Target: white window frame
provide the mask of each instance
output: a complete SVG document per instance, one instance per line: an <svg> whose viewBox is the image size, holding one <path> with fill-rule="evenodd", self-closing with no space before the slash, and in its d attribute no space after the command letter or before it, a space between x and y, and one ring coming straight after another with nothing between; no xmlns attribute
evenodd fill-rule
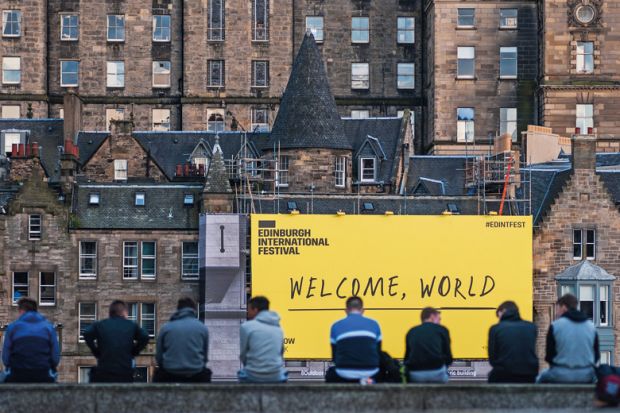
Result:
<svg viewBox="0 0 620 413"><path fill-rule="evenodd" d="M123 241L123 280L136 280L139 278L140 270L140 243L137 241ZM136 254L131 256L127 255L127 247L131 248L135 248Z"/></svg>
<svg viewBox="0 0 620 413"><path fill-rule="evenodd" d="M39 272L39 305L43 307L44 306L56 306L57 282L57 277L56 272L48 271ZM43 288L49 288L53 289L53 301L49 301L43 302ZM53 274L53 284L43 284L43 274Z"/></svg>
<svg viewBox="0 0 620 413"><path fill-rule="evenodd" d="M90 383L90 375L94 366L78 366L78 384L86 384Z"/></svg>
<svg viewBox="0 0 620 413"><path fill-rule="evenodd" d="M28 239L32 241L40 241L42 238L42 214L29 214L28 219ZM36 222L38 219L38 223Z"/></svg>
<svg viewBox="0 0 620 413"><path fill-rule="evenodd" d="M517 137L518 115L517 108L500 108L500 137L506 133L510 133L512 141L516 143Z"/></svg>
<svg viewBox="0 0 620 413"><path fill-rule="evenodd" d="M351 42L354 44L368 44L370 41L370 21L369 17L365 16L357 16L351 18ZM363 26L359 27L355 27L355 21L360 22L366 22L366 27ZM356 39L356 34L361 35L361 39Z"/></svg>
<svg viewBox="0 0 620 413"><path fill-rule="evenodd" d="M610 321L609 323L610 317L610 285L599 285L598 315L598 325L604 327L610 326ZM601 322L601 306L604 302L605 308L605 322Z"/></svg>
<svg viewBox="0 0 620 413"><path fill-rule="evenodd" d="M125 65L124 61L108 61L106 65L107 71L106 86L109 88L125 88Z"/></svg>
<svg viewBox="0 0 620 413"><path fill-rule="evenodd" d="M158 15L153 15L152 24L152 38L153 42L157 42L162 43L171 41L171 15L165 14ZM165 34L167 31L167 36L163 36L157 37L156 33L158 28L162 27L161 28L162 34ZM163 24L160 26L158 26L158 20ZM162 23L167 22L167 26Z"/></svg>
<svg viewBox="0 0 620 413"><path fill-rule="evenodd" d="M13 56L5 56L2 60L2 84L17 85L21 83L21 58ZM17 80L11 80L9 76L6 75L9 73L17 73Z"/></svg>
<svg viewBox="0 0 620 413"><path fill-rule="evenodd" d="M171 82L171 61L152 61L152 84L153 88L170 88ZM158 83L158 78L161 77L167 81Z"/></svg>
<svg viewBox="0 0 620 413"><path fill-rule="evenodd" d="M225 113L224 109L207 109L207 130L214 132L220 132L225 130Z"/></svg>
<svg viewBox="0 0 620 413"><path fill-rule="evenodd" d="M465 8L457 8L457 28L468 28L466 29L474 28L476 23L476 17L475 8L467 7L463 7ZM466 10L469 11L473 11L473 13L471 16L472 21L471 24L461 24L460 21L461 15L461 11L465 12ZM465 16L464 14L463 17L465 17L469 18L469 15Z"/></svg>
<svg viewBox="0 0 620 413"><path fill-rule="evenodd" d="M269 60L252 60L252 88L269 88ZM258 76L260 66L264 66L263 71L264 76L260 80Z"/></svg>
<svg viewBox="0 0 620 413"><path fill-rule="evenodd" d="M106 33L107 41L112 43L125 42L125 32L126 28L125 21L125 15L120 15L112 14L107 16L107 24ZM110 37L111 31L112 28L117 37ZM119 20L122 21L122 26L117 24ZM118 35L120 32L122 35L120 38Z"/></svg>
<svg viewBox="0 0 620 413"><path fill-rule="evenodd" d="M150 279L148 280L156 279L157 275L157 241L141 241L140 244L140 252L139 250L140 257L139 262L140 260L140 278L143 279ZM153 274L144 274L144 262L147 260L153 260ZM153 245L153 255L146 255L144 252L144 248L145 244L150 244L151 242Z"/></svg>
<svg viewBox="0 0 620 413"><path fill-rule="evenodd" d="M349 116L353 119L366 119L370 117L370 111L368 110L351 110L351 115Z"/></svg>
<svg viewBox="0 0 620 413"><path fill-rule="evenodd" d="M17 306L17 301L21 298L30 296L29 273L26 271L13 271L11 278L11 301L13 306ZM15 295L16 287L26 287L26 291L27 291L25 295L21 295L19 298L15 299ZM26 274L26 283L15 283L15 274Z"/></svg>
<svg viewBox="0 0 620 413"><path fill-rule="evenodd" d="M152 109L151 113L152 117L152 131L170 131L170 126L171 122L170 121L171 113L170 109L162 108L158 108L156 109ZM161 120L160 122L156 122L156 120Z"/></svg>
<svg viewBox="0 0 620 413"><path fill-rule="evenodd" d="M252 41L258 42L259 41L265 42L269 41L269 12L270 14L269 5L269 0L252 0ZM259 27L259 18L264 22L263 27ZM259 2L264 6L262 10L259 10Z"/></svg>
<svg viewBox="0 0 620 413"><path fill-rule="evenodd" d="M499 29L518 29L518 8L500 8L500 16ZM502 15L504 14L502 13L512 11L516 12L516 17ZM513 20L514 20L514 24L509 24Z"/></svg>
<svg viewBox="0 0 620 413"><path fill-rule="evenodd" d="M22 134L18 132L4 132L4 150L3 154L12 153L12 147L13 143L18 145L22 143Z"/></svg>
<svg viewBox="0 0 620 413"><path fill-rule="evenodd" d="M225 41L225 0L219 0L219 10L214 10L215 5L215 1L211 0L208 3L208 20L207 33L208 41ZM216 15L219 19L219 26L214 23L215 19L214 18Z"/></svg>
<svg viewBox="0 0 620 413"><path fill-rule="evenodd" d="M126 181L128 177L128 161L125 159L115 159L114 162L114 180L117 181Z"/></svg>
<svg viewBox="0 0 620 413"><path fill-rule="evenodd" d="M476 74L475 65L475 47L471 46L458 46L457 49L457 78L462 79L474 79ZM472 71L471 73L461 73L461 62L465 63L466 62L471 61Z"/></svg>
<svg viewBox="0 0 620 413"><path fill-rule="evenodd" d="M80 62L77 60L61 60L60 63L60 83L61 87L77 87L79 84L79 72ZM77 66L77 70L76 72L64 71L62 66L66 63L75 63ZM75 73L76 77L76 82L74 83L68 83L64 81L64 73L71 74Z"/></svg>
<svg viewBox="0 0 620 413"><path fill-rule="evenodd" d="M306 31L310 30L314 37L316 43L324 43L324 16L306 16L305 20L306 24Z"/></svg>
<svg viewBox="0 0 620 413"><path fill-rule="evenodd" d="M360 182L377 182L377 159L373 157L360 157L360 165L359 169L360 173ZM372 169L373 177L371 178L364 178L365 171ZM372 168L364 166L365 161L372 161Z"/></svg>
<svg viewBox="0 0 620 413"><path fill-rule="evenodd" d="M77 329L78 337L78 342L85 342L84 338L82 334L82 322L90 322L89 326L97 321L98 310L97 303L93 301L79 301L78 304L78 331ZM84 315L82 307L84 305L94 305L94 314Z"/></svg>
<svg viewBox="0 0 620 413"><path fill-rule="evenodd" d="M586 260L596 260L596 233L596 229L592 228L574 228L573 231L572 241L573 249L573 260L577 261ZM592 255L588 255L588 246L592 246L593 253ZM593 241L591 242L588 241L588 234L591 233L593 237ZM579 254L575 254L575 248L579 248Z"/></svg>
<svg viewBox="0 0 620 413"><path fill-rule="evenodd" d="M415 44L415 17L407 16L398 16L397 19L397 44ZM407 39L411 36L411 40ZM412 23L410 28L409 23Z"/></svg>
<svg viewBox="0 0 620 413"><path fill-rule="evenodd" d="M457 142L473 142L475 138L475 108L469 107L458 107L457 110ZM473 119L459 119L459 110L461 109L465 110L470 108L473 112Z"/></svg>
<svg viewBox="0 0 620 413"><path fill-rule="evenodd" d="M590 74L594 73L594 42L590 41L576 41L576 69L577 73L582 74ZM590 53L587 52L588 46L592 47ZM589 61L591 64L591 69L588 69L588 65Z"/></svg>
<svg viewBox="0 0 620 413"><path fill-rule="evenodd" d="M98 244L96 241L82 240L79 243L79 279L97 279L98 259ZM93 260L93 272L84 272L84 260ZM90 253L85 253L83 247L84 243L90 243L94 244L95 250L94 254Z"/></svg>
<svg viewBox="0 0 620 413"><path fill-rule="evenodd" d="M359 62L357 63L351 63L351 89L360 90L370 90L370 68L369 63L363 63Z"/></svg>
<svg viewBox="0 0 620 413"><path fill-rule="evenodd" d="M576 128L580 128L580 134L588 134L588 128L594 128L594 104L576 104Z"/></svg>
<svg viewBox="0 0 620 413"><path fill-rule="evenodd" d="M79 14L64 13L60 15L60 41L75 41L79 40ZM66 27L70 30L75 27L75 38L69 32L69 37L64 37L64 31ZM71 18L69 19L75 18L75 25L71 24L67 25L67 24L72 22L66 22L64 18Z"/></svg>
<svg viewBox="0 0 620 413"><path fill-rule="evenodd" d="M518 49L515 45L510 47L500 47L500 79L518 79ZM514 69L514 74L510 74L502 73L506 71L506 66L508 66L508 69ZM511 56L514 55L514 57Z"/></svg>
<svg viewBox="0 0 620 413"><path fill-rule="evenodd" d="M197 241L183 241L181 247L181 280L198 280L199 278L200 265L199 262L199 250L198 252L199 244ZM185 253L185 244L196 244L196 253ZM186 267L186 259L187 260L195 260L196 265L195 266L196 272L190 272L186 270L186 268L194 265L188 263Z"/></svg>
<svg viewBox="0 0 620 413"><path fill-rule="evenodd" d="M290 157L286 155L280 155L276 163L276 180L275 178L276 187L288 187L289 185Z"/></svg>
<svg viewBox="0 0 620 413"><path fill-rule="evenodd" d="M335 188L346 188L346 172L347 156L337 156L335 160Z"/></svg>
<svg viewBox="0 0 620 413"><path fill-rule="evenodd" d="M157 307L156 303L140 303L140 327L147 331L151 339L155 337L157 333L157 326L156 322L157 318ZM152 334L144 327L145 321L153 321L153 332ZM153 306L153 312L146 313L143 309L147 306ZM148 316L144 315L148 313Z"/></svg>
<svg viewBox="0 0 620 413"><path fill-rule="evenodd" d="M251 108L251 117L252 121L251 126L251 132L269 132L270 128L269 119L269 109L265 108ZM266 122L258 122L258 112L265 113L262 120L266 120Z"/></svg>
<svg viewBox="0 0 620 413"><path fill-rule="evenodd" d="M397 63L397 89L404 90L411 90L415 89L415 64L412 62L405 62L401 63ZM401 69L404 70L410 66L411 68L411 73L401 73ZM408 82L401 81L401 77L403 79L411 79L411 86L408 86Z"/></svg>
<svg viewBox="0 0 620 413"><path fill-rule="evenodd" d="M2 27L2 37L17 38L21 36L22 14L20 10L10 9L12 10L3 10ZM7 28L12 28L15 24L17 27L17 34L11 33L7 33ZM17 16L17 21L8 19L13 16Z"/></svg>

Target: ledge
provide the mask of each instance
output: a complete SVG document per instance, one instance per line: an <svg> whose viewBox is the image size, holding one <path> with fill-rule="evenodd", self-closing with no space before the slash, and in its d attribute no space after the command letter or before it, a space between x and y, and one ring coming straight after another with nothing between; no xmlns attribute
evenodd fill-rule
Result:
<svg viewBox="0 0 620 413"><path fill-rule="evenodd" d="M44 406L47 412L125 412L140 413L163 412L318 412L322 413L341 412L455 412L459 413L556 411L569 412L582 412L593 411L593 386L581 385L496 385L481 384L417 385L338 385L289 383L281 385L252 385L220 384L200 385L144 384L121 385L113 384L82 385L76 384L42 385L1 385L0 404L6 412L32 411L33 406Z"/></svg>

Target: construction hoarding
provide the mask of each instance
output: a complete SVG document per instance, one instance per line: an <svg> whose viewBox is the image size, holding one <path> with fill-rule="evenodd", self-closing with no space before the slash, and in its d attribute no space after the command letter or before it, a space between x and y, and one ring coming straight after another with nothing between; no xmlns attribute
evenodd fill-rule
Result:
<svg viewBox="0 0 620 413"><path fill-rule="evenodd" d="M331 324L344 316L345 299L354 294L363 298L367 315L380 323L383 336L383 348L394 357L403 358L405 337L407 330L420 322L420 310L429 305L442 310L442 322L450 330L454 357L465 359L487 358L487 336L489 327L497 322L495 310L504 300L513 300L520 306L522 318L532 320L532 223L529 217L470 216L449 215L435 216L385 216L292 215L251 215L252 294L268 296L274 310L280 314L285 335L285 356L289 359L331 359L329 336Z"/></svg>

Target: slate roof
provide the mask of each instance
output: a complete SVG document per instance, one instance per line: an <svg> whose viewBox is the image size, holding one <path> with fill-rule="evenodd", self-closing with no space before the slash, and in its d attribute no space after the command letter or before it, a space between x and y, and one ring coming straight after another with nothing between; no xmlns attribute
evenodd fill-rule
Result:
<svg viewBox="0 0 620 413"><path fill-rule="evenodd" d="M273 126L270 142L271 146L279 144L281 149L313 148L340 149L352 149L351 143L346 137L343 127L343 123L338 113L335 100L330 90L327 76L320 52L311 33L306 33L294 62L287 86L282 97L279 110Z"/></svg>
<svg viewBox="0 0 620 413"><path fill-rule="evenodd" d="M407 179L407 193L412 194L415 189L421 184L426 186L426 189L431 191L430 195L438 195L459 196L466 195L467 191L465 187L465 172L467 156L411 156L409 163L409 171ZM431 185L440 181L443 185ZM441 189L444 193L438 193Z"/></svg>
<svg viewBox="0 0 620 413"><path fill-rule="evenodd" d="M575 281L579 280L592 281L613 281L617 278L610 274L603 268L593 264L589 260L584 260L577 264L571 266L555 277L556 280L561 281Z"/></svg>
<svg viewBox="0 0 620 413"><path fill-rule="evenodd" d="M85 164L94 154L109 135L109 132L78 132L76 139L76 143L79 149L79 159L82 164Z"/></svg>
<svg viewBox="0 0 620 413"><path fill-rule="evenodd" d="M220 194L223 193L231 193L232 191L227 171L222 156L221 152L218 150L213 154L211 163L208 170L208 174L203 192Z"/></svg>
<svg viewBox="0 0 620 413"><path fill-rule="evenodd" d="M64 145L63 138L64 129L62 119L0 119L0 130L5 130L10 129L30 131L28 143L38 143L41 163L45 172L51 183L57 182L60 177L60 156L58 147Z"/></svg>
<svg viewBox="0 0 620 413"><path fill-rule="evenodd" d="M620 205L620 171L599 171L598 173L608 191L611 195L616 205Z"/></svg>
<svg viewBox="0 0 620 413"><path fill-rule="evenodd" d="M0 182L0 208L3 208L6 213L6 207L11 199L16 195L19 189L19 185L7 182ZM0 214L4 212L0 209Z"/></svg>
<svg viewBox="0 0 620 413"><path fill-rule="evenodd" d="M561 191L566 182L568 181L571 175L570 169L562 170L532 170L531 175L531 205L534 225L539 224L550 207ZM526 176L530 175L525 171L523 171Z"/></svg>
<svg viewBox="0 0 620 413"><path fill-rule="evenodd" d="M80 184L76 186L76 194L74 198L73 211L76 215L79 229L143 229L194 230L198 228L200 205L200 197L203 189L202 185L174 184L145 184L123 183L121 184ZM135 192L145 192L145 206L135 206ZM98 206L89 206L89 199L90 193L100 193L100 202ZM186 194L194 194L194 206L184 206L184 198Z"/></svg>

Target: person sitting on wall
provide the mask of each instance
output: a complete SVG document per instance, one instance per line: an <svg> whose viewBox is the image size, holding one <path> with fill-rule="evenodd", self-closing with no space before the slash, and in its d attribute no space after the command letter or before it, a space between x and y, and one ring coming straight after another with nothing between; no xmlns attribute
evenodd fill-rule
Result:
<svg viewBox="0 0 620 413"><path fill-rule="evenodd" d="M349 297L346 302L346 317L334 323L331 328L330 337L334 365L327 370L325 378L326 382L335 383L347 383L376 382L380 371L380 365L382 337L379 324L374 320L363 316L364 310L362 298L356 297Z"/></svg>
<svg viewBox="0 0 620 413"><path fill-rule="evenodd" d="M92 369L90 375L90 382L133 382L134 378L135 358L145 348L149 340L147 332L135 323L127 319L128 312L126 303L120 300L114 300L109 307L109 318L94 323L85 330L83 335L86 343L97 360L97 366Z"/></svg>
<svg viewBox="0 0 620 413"><path fill-rule="evenodd" d="M406 336L406 343L405 364L408 373L407 375L410 382L427 383L447 383L449 379L447 367L453 362L451 347L450 337L448 329L440 325L441 321L441 312L431 307L425 307L421 313L421 324L410 329Z"/></svg>
<svg viewBox="0 0 620 413"><path fill-rule="evenodd" d="M506 301L499 306L496 312L499 322L490 328L488 339L488 348L489 362L493 368L488 378L489 383L534 383L538 372L539 365L536 350L537 328L535 324L521 319L518 307L513 301Z"/></svg>
<svg viewBox="0 0 620 413"><path fill-rule="evenodd" d="M5 383L54 383L57 377L56 369L60 360L60 351L56 331L50 322L37 311L37 301L27 297L23 297L18 300L17 305L19 313L19 318L8 326L4 335L4 341L2 355L2 360L6 369Z"/></svg>
<svg viewBox="0 0 620 413"><path fill-rule="evenodd" d="M556 304L556 320L550 325L547 336L545 361L549 362L550 368L541 372L537 379L537 383L592 383L596 381L595 365L600 359L598 334L593 323L587 316L577 309L578 301L574 295L566 294L559 299Z"/></svg>
<svg viewBox="0 0 620 413"><path fill-rule="evenodd" d="M248 321L242 324L240 330L240 359L244 366L238 373L238 379L240 383L277 383L286 382L288 378L288 373L284 367L283 353L284 349L284 335L279 323L280 318L277 313L269 310L269 300L261 295L250 299L247 306Z"/></svg>
<svg viewBox="0 0 620 413"><path fill-rule="evenodd" d="M208 359L209 334L206 325L197 319L196 304L193 299L187 297L178 299L177 310L159 332L157 343L156 358L158 366L154 376L154 382L173 382L182 383L199 382L206 383L211 381L211 370L206 367Z"/></svg>

